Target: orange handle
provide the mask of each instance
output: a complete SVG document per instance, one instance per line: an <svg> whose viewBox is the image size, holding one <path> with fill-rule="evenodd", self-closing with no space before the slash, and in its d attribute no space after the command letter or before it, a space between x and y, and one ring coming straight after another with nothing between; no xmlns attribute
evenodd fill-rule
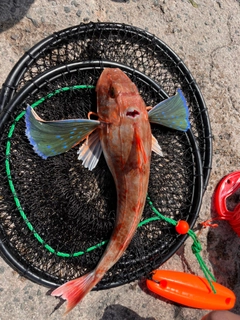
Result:
<svg viewBox="0 0 240 320"><path fill-rule="evenodd" d="M190 307L214 310L228 310L232 308L235 304L236 298L233 292L227 288L219 284L214 282L214 287L216 290L216 294L213 293L208 282L205 278L199 277L194 275L181 272L165 270L155 270L152 275L152 280L147 280L146 282L148 289L163 297L173 301Z"/></svg>

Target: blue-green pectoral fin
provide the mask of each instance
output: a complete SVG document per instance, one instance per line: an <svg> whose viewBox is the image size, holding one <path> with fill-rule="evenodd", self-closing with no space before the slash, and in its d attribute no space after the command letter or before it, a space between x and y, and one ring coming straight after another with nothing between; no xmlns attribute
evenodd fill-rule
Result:
<svg viewBox="0 0 240 320"><path fill-rule="evenodd" d="M81 119L73 119L53 121L43 121L29 105L26 110L25 118L26 128L26 134L36 153L44 159L47 159L48 157L57 155L66 152L85 138L99 126L100 122L95 120Z"/></svg>
<svg viewBox="0 0 240 320"><path fill-rule="evenodd" d="M176 95L169 98L161 102L151 109L148 113L149 121L155 123L181 131L187 131L190 127L189 116L189 112L186 100L181 90L179 88Z"/></svg>

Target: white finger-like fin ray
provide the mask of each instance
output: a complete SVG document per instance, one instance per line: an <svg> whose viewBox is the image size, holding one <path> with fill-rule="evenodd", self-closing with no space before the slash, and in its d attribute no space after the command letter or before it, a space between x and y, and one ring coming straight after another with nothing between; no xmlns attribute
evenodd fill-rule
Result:
<svg viewBox="0 0 240 320"><path fill-rule="evenodd" d="M156 138L152 135L152 151L159 155L160 156L164 157L163 156L162 150Z"/></svg>
<svg viewBox="0 0 240 320"><path fill-rule="evenodd" d="M91 171L95 168L99 160L102 153L102 149L100 140L98 130L97 130L91 134L82 145L79 149L78 154L79 154L78 159L81 160L85 168L87 168Z"/></svg>

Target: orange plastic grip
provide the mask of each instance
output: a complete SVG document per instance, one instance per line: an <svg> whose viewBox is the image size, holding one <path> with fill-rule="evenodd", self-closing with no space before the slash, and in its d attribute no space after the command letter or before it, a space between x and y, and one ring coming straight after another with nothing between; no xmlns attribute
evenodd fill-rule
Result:
<svg viewBox="0 0 240 320"><path fill-rule="evenodd" d="M208 282L205 278L199 277L194 275L181 272L165 270L155 270L152 275L152 280L147 280L146 282L148 289L157 294L163 297L183 305L189 306L189 307L206 309L215 310L227 310L232 309L234 305L236 300L235 294L229 289L219 284L214 282L214 287L216 290L216 294L213 293L210 286Z"/></svg>

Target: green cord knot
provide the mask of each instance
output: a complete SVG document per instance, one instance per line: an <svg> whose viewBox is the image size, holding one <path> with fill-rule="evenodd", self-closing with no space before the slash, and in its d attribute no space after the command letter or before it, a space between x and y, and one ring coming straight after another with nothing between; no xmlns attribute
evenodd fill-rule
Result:
<svg viewBox="0 0 240 320"><path fill-rule="evenodd" d="M195 254L197 254L201 252L202 248L202 246L200 242L198 241L194 241L194 243L192 245L192 252Z"/></svg>
<svg viewBox="0 0 240 320"><path fill-rule="evenodd" d="M193 240L192 251L195 255L198 262L213 292L216 293L216 291L213 285L212 281L216 281L215 277L213 275L207 267L200 254L202 247L195 233L190 229L189 228L188 233L188 234L192 239ZM150 206L154 213L161 219L175 226L177 225L177 221L174 220L161 214L153 205L151 201L149 196L147 196L147 199Z"/></svg>
<svg viewBox="0 0 240 320"><path fill-rule="evenodd" d="M216 294L216 291L212 282L212 281L216 282L216 279L207 267L200 254L200 253L202 249L201 243L199 241L195 233L190 229L188 232L189 235L192 239L193 240L192 251L195 255L198 262L204 274L204 275L208 282L213 292Z"/></svg>

